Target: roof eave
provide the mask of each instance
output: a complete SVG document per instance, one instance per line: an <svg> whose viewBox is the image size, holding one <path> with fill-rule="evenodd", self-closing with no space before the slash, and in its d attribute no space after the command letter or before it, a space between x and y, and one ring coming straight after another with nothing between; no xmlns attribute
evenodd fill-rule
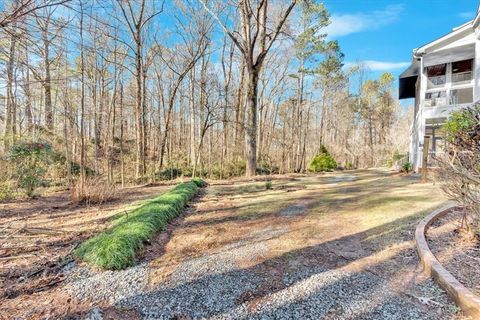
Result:
<svg viewBox="0 0 480 320"><path fill-rule="evenodd" d="M449 33L437 39L418 48L414 50L414 57L418 57L422 54L428 49L445 41L461 33L470 30L468 29L473 30L473 26L475 21L480 15L478 15L475 20L472 20L456 28L455 28ZM480 19L479 22L480 24Z"/></svg>
<svg viewBox="0 0 480 320"><path fill-rule="evenodd" d="M480 22L480 5L478 11L477 9L477 14L473 21L472 25L474 29L479 26Z"/></svg>

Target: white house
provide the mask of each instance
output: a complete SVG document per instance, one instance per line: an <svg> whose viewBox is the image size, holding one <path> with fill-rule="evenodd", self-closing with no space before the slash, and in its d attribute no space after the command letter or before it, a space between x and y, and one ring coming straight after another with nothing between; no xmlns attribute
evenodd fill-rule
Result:
<svg viewBox="0 0 480 320"><path fill-rule="evenodd" d="M451 112L470 105L475 102L480 100L480 7L475 19L455 28L448 34L413 51L413 58L411 66L400 75L399 84L399 99L415 98L414 117L411 134L409 160L417 171L422 165L422 156L425 136L430 136L429 151L429 156L443 152L444 143L442 129L442 125ZM429 157L430 165L433 158Z"/></svg>

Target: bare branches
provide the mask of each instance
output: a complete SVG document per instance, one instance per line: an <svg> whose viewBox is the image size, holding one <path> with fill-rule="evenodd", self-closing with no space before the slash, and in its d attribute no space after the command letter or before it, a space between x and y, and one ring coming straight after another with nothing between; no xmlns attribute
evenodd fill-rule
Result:
<svg viewBox="0 0 480 320"><path fill-rule="evenodd" d="M463 220L466 221L468 213L473 213L474 222L474 226L478 228L480 221L480 114L480 106L477 105L470 108L453 113L446 125L446 137L448 140L447 152L441 156L434 158L440 165L440 178L443 183L442 188L446 194L456 201L465 209Z"/></svg>
<svg viewBox="0 0 480 320"><path fill-rule="evenodd" d="M226 26L220 19L217 14L212 11L206 4L204 0L199 0L199 1L203 6L208 13L217 21L219 25L235 44L240 51L244 54L245 54L245 50L239 39L234 35L232 31L229 30Z"/></svg>
<svg viewBox="0 0 480 320"><path fill-rule="evenodd" d="M6 71L0 75L7 97L0 96L0 103L8 100L8 112L0 111L1 139L12 141L14 127L18 138L27 140L46 139L65 159L58 165L60 181L86 180L87 174L104 175L110 182L137 183L158 179L158 170L178 169L187 174L195 167L196 174L222 178L245 174L247 160L250 175L256 173L258 155L258 167L269 165L269 172L304 171L307 163L319 148L319 143L325 143L340 164L347 167L368 165L368 132L370 121L379 163L390 153L404 127L394 127L393 121L385 121L385 129L375 113L369 118L348 94L350 74L336 77L333 66L322 74L313 71L308 73L291 60L299 60L292 42L281 35L298 27L298 16L293 14L303 0L174 0L77 0L66 2L58 0L8 0L26 6L23 10L17 6L7 11L16 19L1 30L8 35L0 49L2 63ZM374 110L378 92L374 90L363 94L365 100L371 95L369 110ZM313 70L326 55L316 52L317 56L305 64ZM401 117L405 128L408 124L407 115L395 116L395 122ZM53 7L40 7L24 16L33 6L47 4ZM384 129L388 142L377 142ZM6 149L0 145L0 162ZM56 121L47 121L47 112Z"/></svg>
<svg viewBox="0 0 480 320"><path fill-rule="evenodd" d="M288 7L281 18L272 34L266 35L265 33L264 38L269 38L270 40L266 45L259 55L259 56L256 62L261 64L265 58L265 57L271 48L273 44L276 40L282 29L286 21L297 2L297 0L293 0Z"/></svg>
<svg viewBox="0 0 480 320"><path fill-rule="evenodd" d="M53 7L65 4L72 0L47 0L42 3L38 4L36 0L21 0L16 3L16 7L13 8L11 12L4 13L4 17L0 20L0 28L5 28L10 24L39 10L44 8Z"/></svg>

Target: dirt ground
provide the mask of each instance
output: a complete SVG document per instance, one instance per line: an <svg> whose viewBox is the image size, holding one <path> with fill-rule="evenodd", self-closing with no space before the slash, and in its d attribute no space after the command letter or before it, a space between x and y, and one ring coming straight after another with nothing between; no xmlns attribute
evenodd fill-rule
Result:
<svg viewBox="0 0 480 320"><path fill-rule="evenodd" d="M419 220L445 202L443 195L433 183L420 183L413 177L394 174L385 169L340 172L311 176L290 176L272 180L271 189L263 180L251 182L239 181L210 184L186 212L155 238L142 255L141 261L147 265L147 284L143 293L106 301L83 299L104 290L103 296L117 296L114 288L76 286L93 294L67 294L62 283L41 293L44 307L36 303L34 312L26 313L34 298L23 293L4 297L0 308L20 318L43 318L47 315L59 318L78 318L94 311L101 313L105 319L167 318L250 318L254 315L274 319L291 317L294 308L304 303L308 307L302 311L314 318L339 319L461 319L457 308L434 283L422 275L414 247L414 230ZM83 221L81 213L63 207L59 225L66 230L78 232L72 238L84 238L99 228L92 222L81 231L73 216ZM118 206L109 213L99 209L90 219L102 225L101 219L118 214ZM3 219L28 218L36 204L28 203L16 218L13 212ZM314 282L331 272L338 283L329 285ZM53 258L72 249L73 243L59 246ZM161 190L137 190L145 197ZM38 218L51 228L47 213ZM286 297L296 303L282 303ZM301 297L306 292L312 292L309 297ZM322 299L308 302L313 296ZM319 304L329 300L325 308ZM52 199L51 206L59 204ZM48 234L47 239L56 239Z"/></svg>
<svg viewBox="0 0 480 320"><path fill-rule="evenodd" d="M40 300L51 301L47 297L53 293L57 287L61 286L64 279L63 269L72 259L71 254L74 248L85 239L97 233L110 225L114 218L139 205L143 199L156 196L170 188L170 186L158 186L130 187L117 192L114 200L106 204L89 206L71 204L68 192L57 192L34 199L5 203L0 203L0 306L0 315L4 309L26 308Z"/></svg>
<svg viewBox="0 0 480 320"><path fill-rule="evenodd" d="M207 252L212 252L226 245L238 242L261 230L272 228L276 226L288 227L288 232L277 237L268 255L261 258L267 260L285 253L328 243L325 254L336 253L321 263L327 263L334 257L333 266L339 264L338 257L348 260L361 257L361 261L355 261L355 267L379 267L377 263L400 254L412 243L413 227L423 215L443 203L444 199L432 184L422 184L409 177L394 176L386 171L358 171L351 174L318 176L312 177L293 177L280 181L273 181L272 190L266 190L265 182L241 183L230 185L214 185L208 188L199 201L180 219L170 226L168 234L161 234L150 250L164 246L164 254L151 262L161 276L168 274L162 267L174 268L176 263ZM243 267L256 264L260 261L248 260ZM369 256L365 250L376 252L374 256ZM155 283L155 276L150 280Z"/></svg>
<svg viewBox="0 0 480 320"><path fill-rule="evenodd" d="M414 249L414 232L416 225L421 218L441 205L445 200L440 190L431 183L423 184L411 177L398 175L382 170L365 170L341 174L330 174L312 177L294 177L281 181L274 181L272 190L265 190L265 183L261 182L211 186L189 214L172 226L169 236L161 235L152 250L160 245L163 255L151 261L152 270L149 283L154 287L168 277L182 261L218 251L223 247L247 241L260 231L278 228L285 231L262 240L268 242L268 252L254 258L248 258L238 264L242 268L253 268L264 277L264 286L257 292L248 292L245 299L257 305L267 293L285 288L279 281L284 273L295 272L299 265L307 266L313 262L329 269L334 268L347 272L368 272L388 279L392 290L410 298L424 308L440 305L445 297L435 291L429 293L415 291L415 286L427 280L419 271L417 255Z"/></svg>
<svg viewBox="0 0 480 320"><path fill-rule="evenodd" d="M454 209L433 224L429 229L427 233L427 238L432 251L443 266L461 283L480 296L480 239L478 235L468 232L461 228L461 223L462 211Z"/></svg>

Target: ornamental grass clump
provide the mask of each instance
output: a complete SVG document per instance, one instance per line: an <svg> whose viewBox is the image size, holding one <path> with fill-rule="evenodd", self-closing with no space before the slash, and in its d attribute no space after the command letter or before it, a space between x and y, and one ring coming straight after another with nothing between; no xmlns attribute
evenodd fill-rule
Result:
<svg viewBox="0 0 480 320"><path fill-rule="evenodd" d="M87 205L96 204L100 204L105 203L114 199L116 195L116 191L115 184L107 181L101 177L87 177L83 185L81 180L75 181L70 191L70 197L73 203L86 203Z"/></svg>
<svg viewBox="0 0 480 320"><path fill-rule="evenodd" d="M82 260L95 266L104 269L117 270L126 268L134 264L136 255L157 231L164 229L168 222L177 216L186 205L195 195L204 182L200 178L190 182L182 183L178 185L173 189L157 197L146 202L138 208L118 219L113 226L97 236L90 239L85 242L75 251L75 255Z"/></svg>

